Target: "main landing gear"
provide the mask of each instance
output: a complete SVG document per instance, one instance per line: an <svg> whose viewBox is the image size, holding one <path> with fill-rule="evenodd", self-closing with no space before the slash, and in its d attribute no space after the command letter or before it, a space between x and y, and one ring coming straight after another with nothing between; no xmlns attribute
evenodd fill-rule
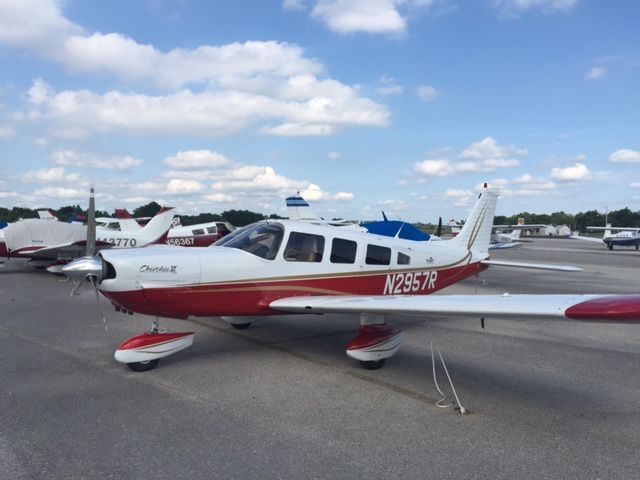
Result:
<svg viewBox="0 0 640 480"><path fill-rule="evenodd" d="M348 343L346 351L347 355L354 359L359 360L362 367L368 370L375 370L381 368L387 359L394 355L399 349L402 343L404 335L403 332L392 328L385 323L383 315L369 314L362 313L359 334Z"/></svg>
<svg viewBox="0 0 640 480"><path fill-rule="evenodd" d="M124 363L132 370L136 372L145 372L153 369L158 365L159 359L173 354L192 345L195 333L193 332L182 332L170 333L160 329L157 316L153 321L150 331L129 339L120 345L116 351L114 356L117 361Z"/></svg>

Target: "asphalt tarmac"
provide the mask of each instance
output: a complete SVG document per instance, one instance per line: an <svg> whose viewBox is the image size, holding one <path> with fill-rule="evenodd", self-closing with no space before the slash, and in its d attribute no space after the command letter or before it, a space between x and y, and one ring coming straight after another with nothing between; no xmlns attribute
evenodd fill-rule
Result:
<svg viewBox="0 0 640 480"><path fill-rule="evenodd" d="M32 269L15 259L0 268L0 479L216 479L357 479L400 478L513 479L631 479L640 477L640 325L597 325L566 321L491 320L482 329L478 317L461 319L390 317L387 322L405 331L404 347L378 371L366 371L343 353L346 343L356 334L359 318L343 316L280 316L260 321L247 330L234 330L219 318L161 322L169 330L196 330L195 346L161 361L158 369L137 374L113 360L113 351L123 340L147 330L150 318L115 313L102 298L108 331L100 318L94 292L85 286L75 298L69 298L71 285L50 274ZM569 240L539 239L517 249L494 252L494 258L581 266L584 272L565 273L492 267L481 275L441 293L639 293L640 253L632 249L607 250L602 246ZM467 415L435 405L440 398L433 381L430 341L439 346ZM440 388L450 393L444 372L438 369Z"/></svg>

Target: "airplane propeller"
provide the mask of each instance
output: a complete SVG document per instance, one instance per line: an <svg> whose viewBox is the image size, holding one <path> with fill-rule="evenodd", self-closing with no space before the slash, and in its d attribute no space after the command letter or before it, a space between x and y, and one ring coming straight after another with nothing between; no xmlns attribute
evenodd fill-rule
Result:
<svg viewBox="0 0 640 480"><path fill-rule="evenodd" d="M74 286L71 292L71 298L78 292L84 281L89 281L93 286L101 318L105 326L105 330L108 329L105 316L100 301L98 288L98 284L102 277L103 268L102 259L96 256L96 225L94 189L92 186L90 192L89 205L87 217L87 232L85 256L75 260L62 268L63 273L73 280Z"/></svg>
<svg viewBox="0 0 640 480"><path fill-rule="evenodd" d="M439 219L437 227L435 234L437 237L441 237L442 235L442 217L439 217Z"/></svg>

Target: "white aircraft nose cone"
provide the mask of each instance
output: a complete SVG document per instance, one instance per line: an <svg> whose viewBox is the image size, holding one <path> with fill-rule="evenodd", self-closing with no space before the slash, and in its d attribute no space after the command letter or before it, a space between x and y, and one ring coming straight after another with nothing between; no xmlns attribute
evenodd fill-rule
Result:
<svg viewBox="0 0 640 480"><path fill-rule="evenodd" d="M101 280L103 272L101 259L98 257L82 257L71 262L62 268L63 273L74 280L84 280L91 276L95 276L99 282Z"/></svg>

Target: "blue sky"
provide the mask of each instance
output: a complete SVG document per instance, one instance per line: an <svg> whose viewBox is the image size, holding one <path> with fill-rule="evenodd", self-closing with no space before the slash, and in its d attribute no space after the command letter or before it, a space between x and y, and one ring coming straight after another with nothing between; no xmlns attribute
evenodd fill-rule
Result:
<svg viewBox="0 0 640 480"><path fill-rule="evenodd" d="M285 214L284 198L299 190L323 216L364 219L378 218L380 210L409 221L435 221L439 217L463 219L482 181L501 188L498 214L567 212L640 207L640 5L637 1L557 0L270 0L241 1L169 0L110 1L0 0L0 206L55 207L86 202L89 185L96 185L98 209L132 208L153 200L188 214L238 209Z"/></svg>

